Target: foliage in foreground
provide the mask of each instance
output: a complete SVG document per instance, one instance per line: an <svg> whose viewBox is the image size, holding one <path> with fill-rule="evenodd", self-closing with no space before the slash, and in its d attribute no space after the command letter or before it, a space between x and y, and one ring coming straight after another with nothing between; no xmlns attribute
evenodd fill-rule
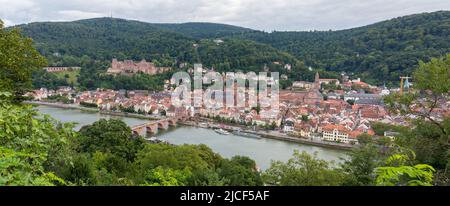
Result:
<svg viewBox="0 0 450 206"><path fill-rule="evenodd" d="M235 157L231 159L225 159L204 145L185 145L177 146L166 144L146 144L140 136L132 136L130 128L123 122L115 119L107 120L103 119L91 125L85 126L78 132L74 132L72 124L61 124L48 116L42 115L37 112L30 106L16 105L2 101L0 111L0 185L162 185L166 186L191 185L263 185L254 161L246 157Z"/></svg>
<svg viewBox="0 0 450 206"><path fill-rule="evenodd" d="M264 172L263 176L266 183L270 185L293 186L299 185L306 186L337 186L341 185L345 174L337 169L333 168L331 164L324 160L317 159L316 155L312 156L305 152L301 153L295 150L294 157L285 163L278 161L272 163L271 168Z"/></svg>
<svg viewBox="0 0 450 206"><path fill-rule="evenodd" d="M55 175L53 171L49 171L45 169L45 165L54 157L60 154L67 145L67 141L75 135L70 125L64 124L59 124L48 116L40 115L29 106L15 105L8 103L3 100L12 94L2 92L0 95L0 185L64 185L65 181Z"/></svg>
<svg viewBox="0 0 450 206"><path fill-rule="evenodd" d="M377 175L376 184L384 186L432 186L433 180L433 174L435 170L432 166L424 164L420 164L412 166L405 165L406 162L409 161L409 157L406 155L402 155L398 154L392 156L387 159L386 164L389 166L380 167L376 168L375 174Z"/></svg>
<svg viewBox="0 0 450 206"><path fill-rule="evenodd" d="M24 38L17 29L7 30L3 28L3 23L0 19L0 91L9 92L13 95L9 97L16 101L20 101L22 99L22 95L26 93L31 87L31 80L32 82L31 74L33 70L45 66L46 62L45 58L40 55L39 52L34 49L32 45L32 40L29 38Z"/></svg>

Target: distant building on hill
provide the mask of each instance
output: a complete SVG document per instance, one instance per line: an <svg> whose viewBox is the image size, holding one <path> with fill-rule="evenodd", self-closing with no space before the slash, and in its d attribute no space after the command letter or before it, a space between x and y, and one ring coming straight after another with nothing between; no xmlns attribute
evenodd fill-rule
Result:
<svg viewBox="0 0 450 206"><path fill-rule="evenodd" d="M46 67L42 69L46 70L48 72L54 73L52 72L57 72L72 71L79 70L82 68L80 67Z"/></svg>
<svg viewBox="0 0 450 206"><path fill-rule="evenodd" d="M295 89L300 89L309 90L314 88L315 84L313 82L299 81L295 81L294 83L293 81L292 87L295 91Z"/></svg>
<svg viewBox="0 0 450 206"><path fill-rule="evenodd" d="M293 82L292 88L293 90L301 88L301 89L308 90L319 90L321 86L321 84L332 84L339 85L340 83L338 79L321 79L318 72L315 76L315 81L313 82L299 81Z"/></svg>
<svg viewBox="0 0 450 206"><path fill-rule="evenodd" d="M109 69L108 67L107 73L112 74L130 74L142 72L143 73L152 75L166 72L171 70L171 68L169 67L157 67L151 62L147 62L144 58L143 60L139 62L135 62L131 60L118 61L117 59L113 59L112 61L112 65Z"/></svg>
<svg viewBox="0 0 450 206"><path fill-rule="evenodd" d="M318 72L317 72L315 76L315 83L319 85L323 84L321 83L325 84L329 84L334 83L332 84L339 85L340 83L341 82L337 79L321 79Z"/></svg>

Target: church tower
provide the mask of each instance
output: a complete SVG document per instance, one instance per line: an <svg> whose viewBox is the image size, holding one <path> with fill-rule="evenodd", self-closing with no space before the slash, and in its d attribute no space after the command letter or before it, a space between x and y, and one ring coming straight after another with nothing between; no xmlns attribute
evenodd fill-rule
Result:
<svg viewBox="0 0 450 206"><path fill-rule="evenodd" d="M319 73L317 72L315 76L315 80L313 84L314 86L313 85L314 90L320 90L321 86Z"/></svg>

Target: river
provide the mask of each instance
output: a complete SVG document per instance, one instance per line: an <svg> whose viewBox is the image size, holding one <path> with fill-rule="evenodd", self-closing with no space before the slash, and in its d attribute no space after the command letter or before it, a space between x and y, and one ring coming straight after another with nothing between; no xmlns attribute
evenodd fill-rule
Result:
<svg viewBox="0 0 450 206"><path fill-rule="evenodd" d="M304 145L296 143L264 138L258 139L233 135L222 135L218 134L212 130L200 128L184 126L180 126L175 128L159 133L157 137L176 145L185 144L204 144L208 146L214 151L227 158L237 155L247 156L255 160L258 166L263 170L269 168L272 160L286 161L292 157L294 150L304 151L310 154L317 153L318 158L330 161L340 162L340 158L345 156L344 151L308 145ZM41 113L48 114L54 118L62 122L77 122L75 129L79 130L82 126L90 124L102 118L117 118L122 120L130 126L141 124L150 120L134 118L113 116L73 109L66 109L44 106L38 106L37 108Z"/></svg>

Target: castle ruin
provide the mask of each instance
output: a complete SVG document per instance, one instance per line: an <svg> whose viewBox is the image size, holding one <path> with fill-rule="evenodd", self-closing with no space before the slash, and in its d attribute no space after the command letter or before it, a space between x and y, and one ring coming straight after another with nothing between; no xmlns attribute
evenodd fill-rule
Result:
<svg viewBox="0 0 450 206"><path fill-rule="evenodd" d="M169 67L157 67L151 62L147 62L144 58L143 60L139 62L135 62L131 60L118 61L117 59L113 59L112 61L112 65L109 69L108 67L107 73L112 74L133 74L141 72L146 74L153 75L163 73L171 70L171 68Z"/></svg>

